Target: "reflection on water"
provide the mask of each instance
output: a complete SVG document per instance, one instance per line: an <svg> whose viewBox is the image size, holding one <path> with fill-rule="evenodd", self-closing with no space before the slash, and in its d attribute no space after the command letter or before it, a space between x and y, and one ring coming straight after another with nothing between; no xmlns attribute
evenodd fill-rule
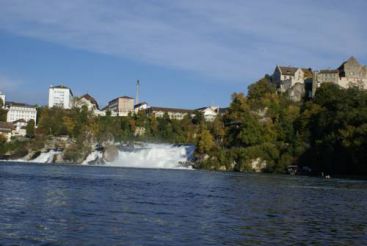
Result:
<svg viewBox="0 0 367 246"><path fill-rule="evenodd" d="M36 244L45 243L61 245L108 245L112 244L141 245L216 245L220 244L235 245L269 244L273 245L316 244L331 244L358 245L367 243L367 181L327 180L305 177L266 175L253 175L196 171L115 168L46 165L0 164L0 244Z"/></svg>

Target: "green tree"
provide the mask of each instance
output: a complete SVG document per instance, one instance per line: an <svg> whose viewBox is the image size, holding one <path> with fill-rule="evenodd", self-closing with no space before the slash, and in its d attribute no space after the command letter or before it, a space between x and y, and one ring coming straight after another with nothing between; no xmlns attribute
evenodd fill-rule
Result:
<svg viewBox="0 0 367 246"><path fill-rule="evenodd" d="M268 94L272 94L276 93L276 89L274 85L271 82L271 78L269 75L265 75L264 77L255 83L251 84L248 88L248 96L249 100L257 100L261 99L267 95Z"/></svg>
<svg viewBox="0 0 367 246"><path fill-rule="evenodd" d="M35 122L32 118L31 120L29 120L27 125L26 128L26 136L29 138L34 138L35 136Z"/></svg>
<svg viewBox="0 0 367 246"><path fill-rule="evenodd" d="M213 137L210 132L203 123L202 125L201 123L200 128L198 134L196 148L197 146L197 153L201 154L210 153L210 152L213 148L215 145Z"/></svg>

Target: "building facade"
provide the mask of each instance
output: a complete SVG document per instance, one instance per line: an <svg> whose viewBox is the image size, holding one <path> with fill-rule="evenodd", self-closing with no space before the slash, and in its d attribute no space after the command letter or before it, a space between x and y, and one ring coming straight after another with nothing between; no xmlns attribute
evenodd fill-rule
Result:
<svg viewBox="0 0 367 246"><path fill-rule="evenodd" d="M82 108L85 107L91 112L95 115L100 116L105 116L105 112L101 110L100 110L99 106L97 102L93 97L88 94L86 94L82 96L77 98L74 98L74 107L78 108Z"/></svg>
<svg viewBox="0 0 367 246"><path fill-rule="evenodd" d="M15 127L12 123L6 122L0 122L0 135L4 137L7 140L5 141L10 141L10 140L12 136L12 132L14 131Z"/></svg>
<svg viewBox="0 0 367 246"><path fill-rule="evenodd" d="M58 107L66 109L71 109L73 106L73 94L70 88L61 85L59 86L51 86L49 89L49 94L48 107L50 108L54 107Z"/></svg>
<svg viewBox="0 0 367 246"><path fill-rule="evenodd" d="M363 65L360 64L354 57L350 57L349 59L340 65L338 69L339 73L339 80L338 82L339 86L343 87L344 88L348 88L352 86L356 86L362 89L367 89L367 67Z"/></svg>
<svg viewBox="0 0 367 246"><path fill-rule="evenodd" d="M13 124L15 128L12 132L12 136L17 137L22 137L26 136L26 128L28 124L25 120L21 119L21 120L14 121Z"/></svg>
<svg viewBox="0 0 367 246"><path fill-rule="evenodd" d="M126 96L122 96L124 97L119 97L115 99L110 101L107 106L104 110L109 111L110 111L112 116L128 116L130 112L131 113L134 113L134 98Z"/></svg>
<svg viewBox="0 0 367 246"><path fill-rule="evenodd" d="M312 71L311 69L301 68L286 66L279 66L277 65L273 73L272 77L272 81L278 89L281 92L285 92L297 84L304 84L307 80L312 78Z"/></svg>
<svg viewBox="0 0 367 246"><path fill-rule="evenodd" d="M149 106L146 102L142 102L137 104L134 106L134 112L137 113L140 111L141 111L145 110L149 108Z"/></svg>
<svg viewBox="0 0 367 246"><path fill-rule="evenodd" d="M7 110L8 108L7 118L7 122L14 122L19 120L23 120L27 122L30 120L34 120L35 124L37 121L37 110L35 106L28 105L26 104L10 102L6 104Z"/></svg>
<svg viewBox="0 0 367 246"><path fill-rule="evenodd" d="M326 83L333 83L338 85L343 88L348 88L352 86L360 87L358 88L363 89L367 89L367 67L359 63L354 57L350 57L349 59L344 62L336 69L321 70L314 73L314 80L315 88L319 88L321 84Z"/></svg>
<svg viewBox="0 0 367 246"><path fill-rule="evenodd" d="M211 122L215 120L219 113L219 107L211 106L207 107L205 107L197 109L195 110L201 112L203 114L205 121Z"/></svg>
<svg viewBox="0 0 367 246"><path fill-rule="evenodd" d="M187 115L189 115L191 118L195 111L186 109L171 108L155 107L151 107L146 110L146 112L149 114L153 115L157 118L163 117L166 113L170 119L181 120Z"/></svg>

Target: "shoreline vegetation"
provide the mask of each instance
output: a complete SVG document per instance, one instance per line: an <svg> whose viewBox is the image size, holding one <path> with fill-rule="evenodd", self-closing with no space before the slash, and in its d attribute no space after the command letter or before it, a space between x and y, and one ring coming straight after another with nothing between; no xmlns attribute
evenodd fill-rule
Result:
<svg viewBox="0 0 367 246"><path fill-rule="evenodd" d="M97 147L116 154L112 147L115 143L154 142L177 144L192 144L196 146L194 168L203 169L245 172L289 173L340 176L367 176L367 92L356 88L343 89L332 83L323 83L312 99L305 99L300 102L292 102L286 93L280 94L269 81L270 77L266 76L249 87L247 96L241 93L234 93L229 108L223 115L219 115L213 122L206 122L202 114L196 112L195 117L186 116L183 120L173 120L166 115L159 119L142 111L125 117L95 116L85 108L69 110L43 107L38 108L38 120L36 129L33 121L27 125L27 137L15 139L9 142L0 135L0 156L4 159L33 159L48 150L58 150L62 153L54 163L82 163ZM6 117L5 112L1 110L0 119Z"/></svg>

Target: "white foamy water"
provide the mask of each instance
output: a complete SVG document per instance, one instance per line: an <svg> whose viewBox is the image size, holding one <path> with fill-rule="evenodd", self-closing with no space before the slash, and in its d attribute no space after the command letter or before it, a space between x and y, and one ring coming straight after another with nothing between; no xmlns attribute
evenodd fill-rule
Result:
<svg viewBox="0 0 367 246"><path fill-rule="evenodd" d="M52 150L48 151L50 152L41 153L39 156L32 160L30 160L30 162L41 163L52 163L54 159L54 157L55 155L60 153L60 152Z"/></svg>
<svg viewBox="0 0 367 246"><path fill-rule="evenodd" d="M194 146L179 146L164 144L145 144L142 146L134 146L134 148L130 150L120 150L118 154L118 158L112 162L106 162L107 165L112 166L130 167L143 168L158 168L181 169L189 169L192 167L184 167L181 163L191 160L192 156L194 152L195 148Z"/></svg>
<svg viewBox="0 0 367 246"><path fill-rule="evenodd" d="M82 165L87 165L92 162L96 161L97 159L101 159L103 156L102 152L98 151L93 151L93 152L89 154L85 160L83 161Z"/></svg>

